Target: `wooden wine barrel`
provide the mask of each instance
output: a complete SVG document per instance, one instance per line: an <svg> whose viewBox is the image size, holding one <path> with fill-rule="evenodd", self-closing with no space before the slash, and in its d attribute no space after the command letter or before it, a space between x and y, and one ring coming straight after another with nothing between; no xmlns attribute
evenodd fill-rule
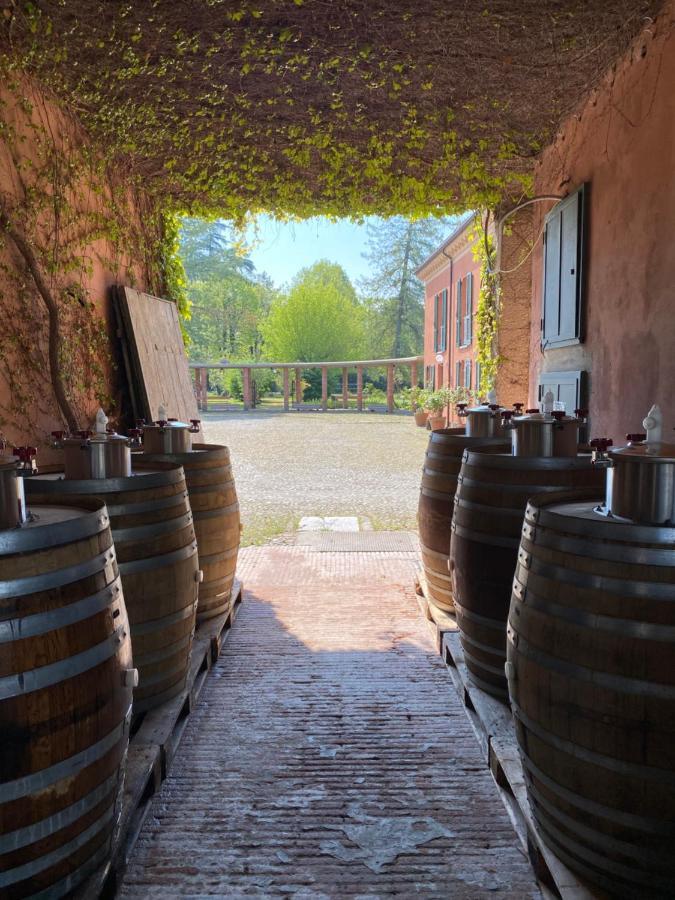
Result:
<svg viewBox="0 0 675 900"><path fill-rule="evenodd" d="M583 499L567 494L534 498L526 509L509 617L507 664L510 693L531 806L545 841L567 865L617 898L672 898L675 893L675 638L675 528L642 526L598 515L594 510L602 494L588 492Z"/></svg>
<svg viewBox="0 0 675 900"><path fill-rule="evenodd" d="M191 505L203 579L200 585L197 612L198 622L226 613L230 609L232 589L235 573L241 533L239 507L228 447L212 444L193 444L192 452L173 454L134 454L134 462L137 468L181 465L184 470Z"/></svg>
<svg viewBox="0 0 675 900"><path fill-rule="evenodd" d="M549 458L528 458L491 454L479 449L465 453L458 482L452 528L450 561L455 607L462 646L469 674L476 685L504 702L509 701L504 668L506 657L506 625L523 518L528 499L533 496L576 487L594 487L601 496L604 490L605 470L593 467L589 456Z"/></svg>
<svg viewBox="0 0 675 900"><path fill-rule="evenodd" d="M464 450L489 445L493 452L507 452L511 445L502 438L470 437L465 436L465 428L439 429L430 433L423 467L418 510L418 528L422 561L429 598L439 608L452 611L453 607L451 579L449 568L449 553L451 526L457 482Z"/></svg>
<svg viewBox="0 0 675 900"><path fill-rule="evenodd" d="M188 672L195 622L199 568L192 516L182 468L164 471L146 471L128 477L80 480L64 479L60 473L41 474L26 480L26 491L31 502L53 502L61 496L102 496L107 503L130 623L135 665L139 673L139 686L134 692L134 713L142 712L163 702L183 690Z"/></svg>
<svg viewBox="0 0 675 900"><path fill-rule="evenodd" d="M118 819L129 731L134 676L128 622L106 508L100 500L64 501L63 505L31 506L33 518L21 527L0 532L0 895L7 900L36 895L60 898L97 871L109 856Z"/></svg>

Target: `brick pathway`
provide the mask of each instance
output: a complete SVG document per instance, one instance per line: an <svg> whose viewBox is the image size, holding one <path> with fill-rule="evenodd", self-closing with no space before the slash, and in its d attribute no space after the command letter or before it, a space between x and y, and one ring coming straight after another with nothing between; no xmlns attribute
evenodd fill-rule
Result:
<svg viewBox="0 0 675 900"><path fill-rule="evenodd" d="M414 556L410 553L320 553L304 547L255 547L243 551L240 570L247 594L225 652L209 677L170 774L154 804L135 849L120 896L124 898L216 897L373 898L385 897L526 898L539 896L530 867L521 851L463 711L416 606L412 586Z"/></svg>

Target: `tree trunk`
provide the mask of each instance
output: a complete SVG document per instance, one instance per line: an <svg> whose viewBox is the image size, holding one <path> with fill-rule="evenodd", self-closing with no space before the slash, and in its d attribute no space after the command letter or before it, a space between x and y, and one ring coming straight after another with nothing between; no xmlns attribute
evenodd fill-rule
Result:
<svg viewBox="0 0 675 900"><path fill-rule="evenodd" d="M67 396L60 369L60 357L62 340L60 326L58 305L49 288L38 261L27 239L12 223L4 209L0 206L0 225L10 237L23 258L36 286L37 290L45 305L48 315L48 351L50 375L52 386L59 410L72 433L79 431L78 419Z"/></svg>

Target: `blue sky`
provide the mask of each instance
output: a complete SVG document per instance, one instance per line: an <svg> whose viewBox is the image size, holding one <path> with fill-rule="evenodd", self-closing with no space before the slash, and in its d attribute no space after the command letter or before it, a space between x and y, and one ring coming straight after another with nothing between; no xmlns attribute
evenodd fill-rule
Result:
<svg viewBox="0 0 675 900"><path fill-rule="evenodd" d="M368 265L361 255L365 251L366 239L366 220L360 225L344 220L333 222L323 217L317 217L300 222L279 222L262 214L257 220L258 238L250 255L257 270L266 272L279 287L291 280L301 268L308 266L321 259L339 263L345 270L353 284L368 273ZM252 225L246 232L247 243L254 240L255 230Z"/></svg>

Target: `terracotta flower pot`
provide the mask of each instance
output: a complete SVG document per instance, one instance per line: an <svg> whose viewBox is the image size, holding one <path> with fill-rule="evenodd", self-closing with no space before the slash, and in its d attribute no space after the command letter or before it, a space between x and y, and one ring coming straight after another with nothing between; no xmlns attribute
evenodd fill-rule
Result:
<svg viewBox="0 0 675 900"><path fill-rule="evenodd" d="M415 424L420 427L426 426L429 417L429 413L425 410L417 410L414 414Z"/></svg>
<svg viewBox="0 0 675 900"><path fill-rule="evenodd" d="M446 427L446 420L445 416L434 416L430 415L428 420L429 426L431 430L437 430L442 429Z"/></svg>

